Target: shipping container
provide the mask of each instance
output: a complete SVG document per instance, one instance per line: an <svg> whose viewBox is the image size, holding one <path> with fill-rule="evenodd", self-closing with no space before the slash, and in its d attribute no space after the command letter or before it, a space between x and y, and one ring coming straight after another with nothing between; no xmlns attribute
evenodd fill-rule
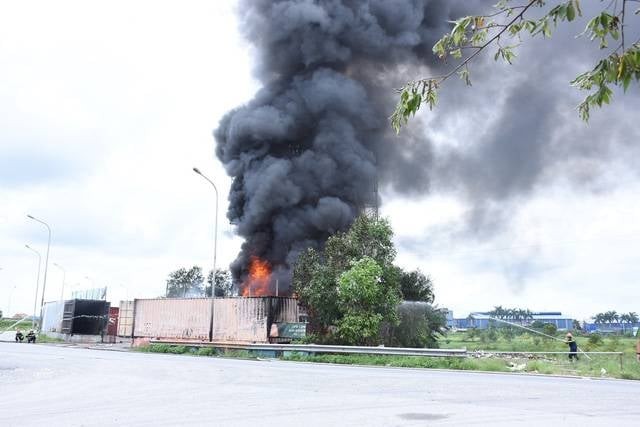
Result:
<svg viewBox="0 0 640 427"><path fill-rule="evenodd" d="M92 300L74 299L65 301L62 322L61 332L66 334L103 335L107 324L110 304L103 300Z"/></svg>
<svg viewBox="0 0 640 427"><path fill-rule="evenodd" d="M211 300L204 298L173 298L169 299L134 299L133 337L140 337L185 339L196 340L208 340L209 336L211 317Z"/></svg>
<svg viewBox="0 0 640 427"><path fill-rule="evenodd" d="M213 341L219 341L242 342L268 342L267 315L267 310L264 298L216 298L214 302L214 326Z"/></svg>
<svg viewBox="0 0 640 427"><path fill-rule="evenodd" d="M283 323L296 323L298 319L298 307L296 299L283 297L258 297L244 298L214 298L213 340L229 342L269 342L273 330L274 337L279 335L284 339L289 338L279 334L277 325ZM135 300L133 320L133 336L137 338L164 338L190 340L208 340L211 329L211 299L197 298L173 298L169 299L155 299ZM126 309L121 305L120 321L125 322Z"/></svg>
<svg viewBox="0 0 640 427"><path fill-rule="evenodd" d="M108 319L107 330L107 335L113 336L117 335L119 315L119 307L109 307Z"/></svg>
<svg viewBox="0 0 640 427"><path fill-rule="evenodd" d="M123 337L132 337L133 333L134 307L134 301L120 301L119 308L118 330L117 335Z"/></svg>
<svg viewBox="0 0 640 427"><path fill-rule="evenodd" d="M44 304L42 312L42 324L41 331L45 333L48 332L61 332L63 314L64 310L64 301L52 301Z"/></svg>

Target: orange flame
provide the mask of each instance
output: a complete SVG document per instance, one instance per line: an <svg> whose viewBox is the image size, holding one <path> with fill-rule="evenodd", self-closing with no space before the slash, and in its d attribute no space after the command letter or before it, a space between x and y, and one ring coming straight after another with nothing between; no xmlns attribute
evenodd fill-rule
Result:
<svg viewBox="0 0 640 427"><path fill-rule="evenodd" d="M253 296L268 296L270 293L269 284L270 286L271 273L272 269L270 263L255 256L251 256L249 266L249 275L242 285L242 296L246 297Z"/></svg>

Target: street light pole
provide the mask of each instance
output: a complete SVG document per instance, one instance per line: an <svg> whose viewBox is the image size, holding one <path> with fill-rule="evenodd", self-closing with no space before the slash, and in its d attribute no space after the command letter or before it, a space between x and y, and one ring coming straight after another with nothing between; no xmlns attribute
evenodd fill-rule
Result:
<svg viewBox="0 0 640 427"><path fill-rule="evenodd" d="M53 265L59 268L63 273L63 278L62 285L61 296L60 300L63 301L64 299L64 294L66 275L66 271L63 267L56 263L53 263Z"/></svg>
<svg viewBox="0 0 640 427"><path fill-rule="evenodd" d="M48 263L49 255L51 240L51 229L49 225L45 222L39 219L34 217L31 215L27 215L27 217L33 220L42 224L47 228L48 232L48 241L45 262L45 267L43 283L43 287L40 306L42 315L42 308L43 310L44 301L46 286L47 279Z"/></svg>
<svg viewBox="0 0 640 427"><path fill-rule="evenodd" d="M25 247L30 250L37 254L38 258L38 272L37 277L36 290L34 300L34 304L32 320L32 329L35 329L35 319L37 304L37 300L39 288L39 281L41 265L41 256L39 252L28 245L26 243Z"/></svg>
<svg viewBox="0 0 640 427"><path fill-rule="evenodd" d="M193 170L196 173L201 176L211 184L214 190L215 194L215 214L214 237L214 246L213 267L213 271L211 287L211 298L212 296L211 305L210 339L210 341L213 341L213 327L214 311L215 289L215 283L217 263L217 246L218 224L218 203L219 199L218 192L217 188L213 181L204 175L198 168L194 167Z"/></svg>

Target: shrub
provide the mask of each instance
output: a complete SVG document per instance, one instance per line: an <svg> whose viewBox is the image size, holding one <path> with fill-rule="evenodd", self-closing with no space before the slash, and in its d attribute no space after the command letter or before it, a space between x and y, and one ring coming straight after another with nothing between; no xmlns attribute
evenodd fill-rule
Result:
<svg viewBox="0 0 640 427"><path fill-rule="evenodd" d="M446 328L446 316L443 310L433 307L429 304L424 302L403 302L398 308L399 325L395 326L391 326L388 339L385 340L387 344L394 346L421 348L427 347L432 348L438 347L437 337L442 336Z"/></svg>
<svg viewBox="0 0 640 427"><path fill-rule="evenodd" d="M594 347L601 345L603 343L603 339L601 335L596 333L592 333L591 335L590 333L588 340L588 344Z"/></svg>
<svg viewBox="0 0 640 427"><path fill-rule="evenodd" d="M557 326L554 324L549 323L545 323L542 329L543 333L544 333L550 336L555 336L557 332Z"/></svg>
<svg viewBox="0 0 640 427"><path fill-rule="evenodd" d="M209 347L202 347L198 349L196 353L199 356L214 356L216 355L216 351L215 348Z"/></svg>

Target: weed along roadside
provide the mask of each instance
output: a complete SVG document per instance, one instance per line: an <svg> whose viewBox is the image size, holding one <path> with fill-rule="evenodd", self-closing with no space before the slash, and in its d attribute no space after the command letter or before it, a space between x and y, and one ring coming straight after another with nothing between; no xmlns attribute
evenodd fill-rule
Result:
<svg viewBox="0 0 640 427"><path fill-rule="evenodd" d="M480 342L466 341L466 335L461 333L451 333L439 344L456 350L468 343L466 355L442 356L391 354L352 354L316 353L309 351L298 351L230 348L216 347L210 345L153 343L134 349L143 352L177 354L208 357L222 357L248 359L271 358L287 361L396 367L403 368L447 369L473 371L507 372L530 374L560 375L640 380L640 364L635 361L635 353L631 351L623 351L630 340L623 338L604 338L598 348L590 348L589 359L582 357L576 362L569 362L566 353L555 347L556 343L527 345L530 337L523 335L515 338L510 344L511 349L507 350L505 344L499 340L493 343L482 346ZM300 346L291 346L293 350ZM393 348L384 348L391 352ZM587 339L580 337L580 342ZM512 348L519 348L518 353Z"/></svg>
<svg viewBox="0 0 640 427"><path fill-rule="evenodd" d="M205 357L220 357L256 360L259 356L251 353L245 350L225 349L216 348L208 346L207 347L203 347L192 345L181 345L159 344L150 344L133 348L134 351L146 353L155 353L174 354Z"/></svg>

